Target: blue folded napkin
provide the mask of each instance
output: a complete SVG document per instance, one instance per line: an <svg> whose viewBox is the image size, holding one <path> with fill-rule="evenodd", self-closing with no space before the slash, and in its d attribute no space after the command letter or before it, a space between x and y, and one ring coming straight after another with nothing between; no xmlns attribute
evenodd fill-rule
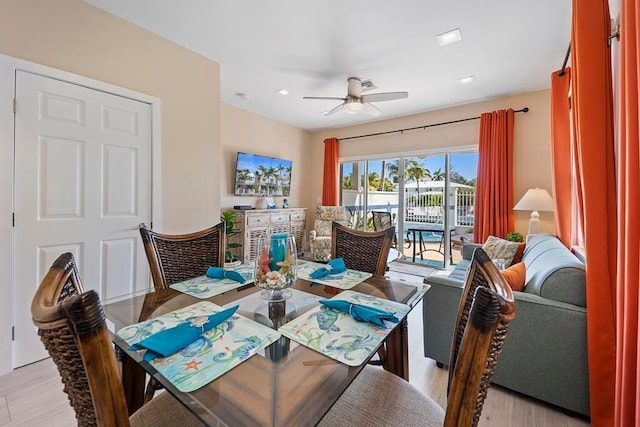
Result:
<svg viewBox="0 0 640 427"><path fill-rule="evenodd" d="M219 325L225 321L235 313L239 306L238 305L209 316L199 316L188 318L182 323L174 327L160 331L139 342L129 347L130 350L138 350L147 349L144 356L144 361L149 361L157 357L167 357L176 353L195 341L205 333Z"/></svg>
<svg viewBox="0 0 640 427"><path fill-rule="evenodd" d="M309 276L313 279L319 279L328 275L333 274L337 274L342 273L347 270L346 266L342 258L337 258L328 262L327 265L317 269L313 271Z"/></svg>
<svg viewBox="0 0 640 427"><path fill-rule="evenodd" d="M374 307L355 304L348 301L331 299L332 300L320 300L319 302L324 305L344 313L349 313L356 321L365 322L369 322L385 328L387 327L382 320L387 320L394 323L398 323L399 321L397 317L393 313L378 309Z"/></svg>
<svg viewBox="0 0 640 427"><path fill-rule="evenodd" d="M221 267L209 267L206 273L206 277L217 279L222 279L227 278L241 283L245 282L245 278L238 272L233 270L226 270Z"/></svg>

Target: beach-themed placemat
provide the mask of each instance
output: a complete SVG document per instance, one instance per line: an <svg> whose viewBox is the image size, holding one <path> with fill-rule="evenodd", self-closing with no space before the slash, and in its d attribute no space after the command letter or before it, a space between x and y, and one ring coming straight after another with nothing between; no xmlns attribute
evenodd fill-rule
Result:
<svg viewBox="0 0 640 427"><path fill-rule="evenodd" d="M320 304L315 308L278 329L281 334L303 345L350 366L358 366L365 362L393 328L395 323L384 321L386 328L381 327L371 323L357 321L348 313L343 313ZM335 300L342 300L357 304L373 307L392 313L400 320L404 318L410 309L407 305L352 291L344 291L330 299Z"/></svg>
<svg viewBox="0 0 640 427"><path fill-rule="evenodd" d="M205 276L201 276L173 284L169 286L170 288L200 299L206 299L246 285L253 282L254 268L253 262L249 264L244 264L234 267L226 269L235 271L241 274L245 281L241 283L228 278L220 279L215 279Z"/></svg>
<svg viewBox="0 0 640 427"><path fill-rule="evenodd" d="M326 285L345 290L350 289L369 278L372 277L372 274L355 270L348 269L342 273L334 274L330 274L319 279L315 279L311 278L311 273L319 268L326 267L322 264L313 262L304 262L297 265L297 274L298 278Z"/></svg>
<svg viewBox="0 0 640 427"><path fill-rule="evenodd" d="M280 338L280 334L276 331L235 313L233 316L214 328L206 332L195 341L175 354L165 358L158 357L149 362L179 390L185 392L191 392L212 381ZM121 329L117 334L129 344L133 345L158 332L176 326L192 317L207 316L219 312L222 308L206 300L187 307Z"/></svg>

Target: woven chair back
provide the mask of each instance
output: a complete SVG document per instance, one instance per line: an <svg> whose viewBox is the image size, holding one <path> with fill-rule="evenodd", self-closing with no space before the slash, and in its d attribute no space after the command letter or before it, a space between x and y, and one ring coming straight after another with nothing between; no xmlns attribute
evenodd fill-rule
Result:
<svg viewBox="0 0 640 427"><path fill-rule="evenodd" d="M495 265L482 249L478 248L474 253L467 276L460 303L450 358L447 410L445 420L445 426L454 425L477 425L498 359L502 350L510 322L515 316L515 303L512 291Z"/></svg>
<svg viewBox="0 0 640 427"><path fill-rule="evenodd" d="M155 288L160 289L167 288L169 285L195 277L204 275L210 266L222 266L224 262L225 230L225 224L222 222L214 226L194 233L174 235L157 233L145 227L141 227L140 231Z"/></svg>
<svg viewBox="0 0 640 427"><path fill-rule="evenodd" d="M79 426L128 426L129 422L124 393L120 382L114 353L104 318L104 314L97 293L93 291L83 292L75 262L72 253L65 253L55 261L42 281L33 299L31 308L32 318L42 342L57 366L64 385L64 390L74 411Z"/></svg>
<svg viewBox="0 0 640 427"><path fill-rule="evenodd" d="M343 258L347 268L370 273L377 276L382 276L386 273L387 260L395 232L395 227L391 227L380 231L371 232L356 230L334 222L332 225L332 258Z"/></svg>
<svg viewBox="0 0 640 427"><path fill-rule="evenodd" d="M390 212L382 211L372 211L372 215L374 230L377 231L383 230L393 225L392 221L392 217Z"/></svg>

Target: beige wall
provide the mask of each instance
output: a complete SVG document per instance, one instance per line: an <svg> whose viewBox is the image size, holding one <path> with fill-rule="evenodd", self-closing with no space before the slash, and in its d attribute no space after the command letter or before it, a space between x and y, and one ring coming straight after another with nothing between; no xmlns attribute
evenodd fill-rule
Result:
<svg viewBox="0 0 640 427"><path fill-rule="evenodd" d="M311 162L310 155L311 151L310 136L308 132L290 126L238 108L225 103L221 103L221 123L222 161L220 172L220 180L221 204L222 209L231 208L235 205L249 205L256 206L259 197L233 196L237 151L292 160L292 173L291 196L287 197L290 207L304 207L309 206L311 202L309 172ZM275 197L276 205L281 208L284 197Z"/></svg>
<svg viewBox="0 0 640 427"><path fill-rule="evenodd" d="M220 188L218 178L220 159L220 137L219 68L218 64L123 20L78 0L0 0L0 53L103 81L160 98L162 113L162 230L166 232L188 231L206 227L218 221L220 205Z"/></svg>
<svg viewBox="0 0 640 427"><path fill-rule="evenodd" d="M550 104L549 91L545 90L526 94L466 105L368 124L312 133L313 151L311 155L314 159L323 159L323 139L330 137L338 138L382 132L477 116L484 112L508 108L519 109L527 106L531 110L527 113L519 113L515 114L514 143L514 202L518 201L528 188L538 187L547 189L552 195L550 136ZM340 142L340 156L349 158L385 154L394 154L473 145L478 145L479 120L470 121L395 134L357 139ZM321 161L314 161L312 165L310 190L312 194L310 207L316 207L316 198L321 197L322 187L323 166ZM530 212L516 212L516 230L526 234ZM554 222L552 213L541 212L541 231L554 233Z"/></svg>

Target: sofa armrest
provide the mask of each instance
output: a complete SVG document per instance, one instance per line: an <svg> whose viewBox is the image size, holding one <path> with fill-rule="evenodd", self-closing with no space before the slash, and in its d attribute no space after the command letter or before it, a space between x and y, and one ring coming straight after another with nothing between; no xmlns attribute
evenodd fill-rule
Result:
<svg viewBox="0 0 640 427"><path fill-rule="evenodd" d="M584 415L589 415L589 382L588 377L586 308L520 292L514 292L516 303L516 318L511 322L503 350L492 381L497 384Z"/></svg>
<svg viewBox="0 0 640 427"><path fill-rule="evenodd" d="M430 281L428 276L424 282L431 285L423 299L423 330L424 338L423 343L425 356L433 359L445 365L449 364L450 351L459 303L462 293L463 283L457 282L450 282L446 283L439 281Z"/></svg>
<svg viewBox="0 0 640 427"><path fill-rule="evenodd" d="M585 415L589 414L588 370L586 348L586 310L582 307L521 292L514 292L516 303L516 318L511 322L502 354L493 379L494 383ZM440 280L429 280L429 276L424 280L431 285L423 300L424 355L448 366L453 335L463 283L447 282Z"/></svg>
<svg viewBox="0 0 640 427"><path fill-rule="evenodd" d="M439 284L449 284L460 288L466 279L466 275L470 262L466 260L461 260L455 267L454 269L449 271L445 270L435 270L424 278L423 282L426 284L438 283Z"/></svg>

